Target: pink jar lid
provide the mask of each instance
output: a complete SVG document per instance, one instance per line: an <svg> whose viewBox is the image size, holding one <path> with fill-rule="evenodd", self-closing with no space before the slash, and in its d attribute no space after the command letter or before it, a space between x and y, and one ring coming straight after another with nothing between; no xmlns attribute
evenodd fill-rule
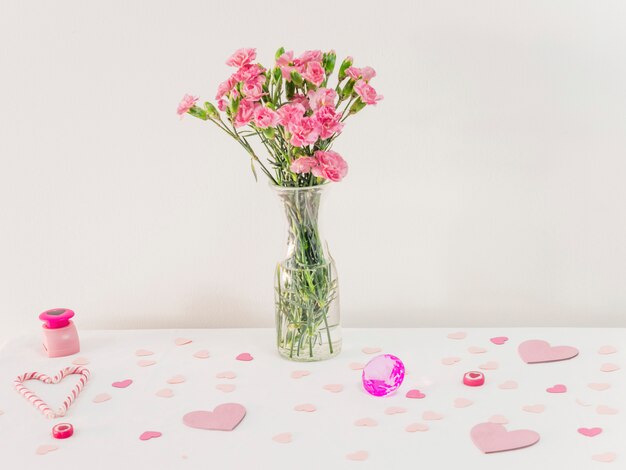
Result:
<svg viewBox="0 0 626 470"><path fill-rule="evenodd" d="M46 327L50 329L55 329L64 327L68 325L70 319L76 314L72 310L64 308L54 308L56 309L51 309L44 312L39 315L39 319L43 321Z"/></svg>

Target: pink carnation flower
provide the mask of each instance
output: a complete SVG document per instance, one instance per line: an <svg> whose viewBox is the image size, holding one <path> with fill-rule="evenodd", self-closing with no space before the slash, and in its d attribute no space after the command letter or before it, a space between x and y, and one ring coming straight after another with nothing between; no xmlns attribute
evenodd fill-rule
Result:
<svg viewBox="0 0 626 470"><path fill-rule="evenodd" d="M278 123L279 119L279 115L274 111L269 108L262 106L258 106L254 112L254 121L258 127L264 129L270 127L275 127Z"/></svg>
<svg viewBox="0 0 626 470"><path fill-rule="evenodd" d="M264 95L262 86L265 81L265 75L260 75L256 77L245 82L242 87L242 92L246 100L253 101L258 101Z"/></svg>
<svg viewBox="0 0 626 470"><path fill-rule="evenodd" d="M230 78L225 81L221 83L218 87L217 93L215 99L218 100L230 92L235 85L236 85L237 81L234 75L233 74Z"/></svg>
<svg viewBox="0 0 626 470"><path fill-rule="evenodd" d="M375 71L372 67L367 67L359 68L351 66L346 70L346 74L351 78L355 80L359 80L361 78L367 82L368 82L377 75Z"/></svg>
<svg viewBox="0 0 626 470"><path fill-rule="evenodd" d="M248 64L253 61L256 57L256 49L252 48L241 48L233 53L226 61L226 65L236 67L241 67Z"/></svg>
<svg viewBox="0 0 626 470"><path fill-rule="evenodd" d="M295 94L290 101L292 103L296 103L302 105L305 109L307 111L311 109L311 107L308 98L303 95L299 94Z"/></svg>
<svg viewBox="0 0 626 470"><path fill-rule="evenodd" d="M300 174L307 173L311 171L313 167L317 166L318 162L314 157L300 157L292 162L290 166L290 170L295 173Z"/></svg>
<svg viewBox="0 0 626 470"><path fill-rule="evenodd" d="M353 66L350 66L345 72L347 76L355 80L358 80L361 76L361 69Z"/></svg>
<svg viewBox="0 0 626 470"><path fill-rule="evenodd" d="M319 50L315 50L313 51L306 51L293 61L296 67L300 73L304 73L306 69L307 64L312 62L321 63L323 58L323 53Z"/></svg>
<svg viewBox="0 0 626 470"><path fill-rule="evenodd" d="M276 66L280 68L283 78L287 81L291 81L291 72L297 69L292 65L293 61L293 51L289 51L284 53L278 58L276 62Z"/></svg>
<svg viewBox="0 0 626 470"><path fill-rule="evenodd" d="M297 147L302 147L314 144L317 140L319 136L319 123L313 118L309 117L305 117L296 122L292 121L288 128L292 135L290 141L291 144Z"/></svg>
<svg viewBox="0 0 626 470"><path fill-rule="evenodd" d="M337 94L334 89L324 88L320 88L318 89L309 91L307 95L310 105L311 109L316 110L323 106L330 106L334 109L335 105L335 101L337 98Z"/></svg>
<svg viewBox="0 0 626 470"><path fill-rule="evenodd" d="M240 127L244 126L248 124L252 121L257 104L251 101L242 100L239 104L237 112L234 123L235 127Z"/></svg>
<svg viewBox="0 0 626 470"><path fill-rule="evenodd" d="M188 94L185 94L178 106L177 110L177 114L181 116L185 114L195 105L199 98Z"/></svg>
<svg viewBox="0 0 626 470"><path fill-rule="evenodd" d="M371 105L375 105L377 101L383 100L383 95L378 95L375 89L363 80L358 80L353 88L360 97L364 103Z"/></svg>
<svg viewBox="0 0 626 470"><path fill-rule="evenodd" d="M330 106L322 106L315 112L314 117L319 125L320 138L325 139L329 138L336 133L340 133L343 128L343 123L340 122L341 116L340 114L336 112L334 108Z"/></svg>
<svg viewBox="0 0 626 470"><path fill-rule="evenodd" d="M242 66L233 76L237 82L238 81L245 82L257 79L257 77L262 77L263 83L265 82L265 76L261 74L266 70L259 64L248 64Z"/></svg>
<svg viewBox="0 0 626 470"><path fill-rule="evenodd" d="M217 101L217 106L219 110L223 112L226 111L228 104L228 103L225 99L221 98Z"/></svg>
<svg viewBox="0 0 626 470"><path fill-rule="evenodd" d="M325 72L323 68L319 62L309 62L306 66L306 70L302 74L303 78L316 85L317 86L321 85L325 78Z"/></svg>
<svg viewBox="0 0 626 470"><path fill-rule="evenodd" d="M302 119L306 110L301 104L295 103L289 103L280 107L277 111L280 118L279 123L280 124L286 127L290 127L293 123L298 122Z"/></svg>
<svg viewBox="0 0 626 470"><path fill-rule="evenodd" d="M313 176L321 177L335 182L339 182L347 175L348 169L348 165L338 153L333 151L316 151L314 155L317 161L317 165L311 168Z"/></svg>

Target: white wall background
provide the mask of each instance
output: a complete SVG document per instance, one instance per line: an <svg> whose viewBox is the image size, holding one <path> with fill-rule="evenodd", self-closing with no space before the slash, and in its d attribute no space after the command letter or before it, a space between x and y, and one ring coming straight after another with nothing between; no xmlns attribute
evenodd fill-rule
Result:
<svg viewBox="0 0 626 470"><path fill-rule="evenodd" d="M336 147L351 164L349 177L328 196L326 231L340 271L343 319L346 326L523 325L626 326L626 3L620 0L597 1L317 1L299 5L291 1L57 1L3 0L0 16L0 273L1 327L4 332L36 328L38 312L56 306L74 307L81 328L269 326L273 324L273 269L284 243L283 220L277 200L264 182L254 183L244 151L207 123L175 116L176 105L185 91L212 99L218 83L230 73L223 61L236 47L258 47L260 60L268 63L279 46L297 50L335 48L340 56L354 55L357 65L373 65L380 74L373 83L386 100L352 119Z"/></svg>

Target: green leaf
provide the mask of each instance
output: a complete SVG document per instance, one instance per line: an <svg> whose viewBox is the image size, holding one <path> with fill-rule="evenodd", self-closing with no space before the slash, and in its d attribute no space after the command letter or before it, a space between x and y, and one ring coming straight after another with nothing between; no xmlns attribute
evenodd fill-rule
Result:
<svg viewBox="0 0 626 470"><path fill-rule="evenodd" d="M339 81L342 81L346 76L346 70L351 66L352 66L353 61L351 57L347 57L349 58L344 59L340 67L338 74Z"/></svg>
<svg viewBox="0 0 626 470"><path fill-rule="evenodd" d="M196 106L193 106L190 110L189 108L188 114L189 114L195 117L206 121L207 119L207 112L204 110Z"/></svg>
<svg viewBox="0 0 626 470"><path fill-rule="evenodd" d="M278 82L282 74L281 69L277 67L273 69L273 78L275 82Z"/></svg>
<svg viewBox="0 0 626 470"><path fill-rule="evenodd" d="M349 110L349 114L355 114L362 110L366 105L359 97L351 106Z"/></svg>

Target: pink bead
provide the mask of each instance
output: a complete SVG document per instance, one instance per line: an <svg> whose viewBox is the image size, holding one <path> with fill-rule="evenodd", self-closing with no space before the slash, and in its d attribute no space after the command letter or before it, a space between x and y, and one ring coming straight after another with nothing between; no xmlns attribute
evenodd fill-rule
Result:
<svg viewBox="0 0 626 470"><path fill-rule="evenodd" d="M384 354L376 357L369 361L363 369L362 376L362 381L364 389L370 394L374 396L385 396L393 392L402 384L405 374L405 368L403 362L395 356L388 354Z"/></svg>

